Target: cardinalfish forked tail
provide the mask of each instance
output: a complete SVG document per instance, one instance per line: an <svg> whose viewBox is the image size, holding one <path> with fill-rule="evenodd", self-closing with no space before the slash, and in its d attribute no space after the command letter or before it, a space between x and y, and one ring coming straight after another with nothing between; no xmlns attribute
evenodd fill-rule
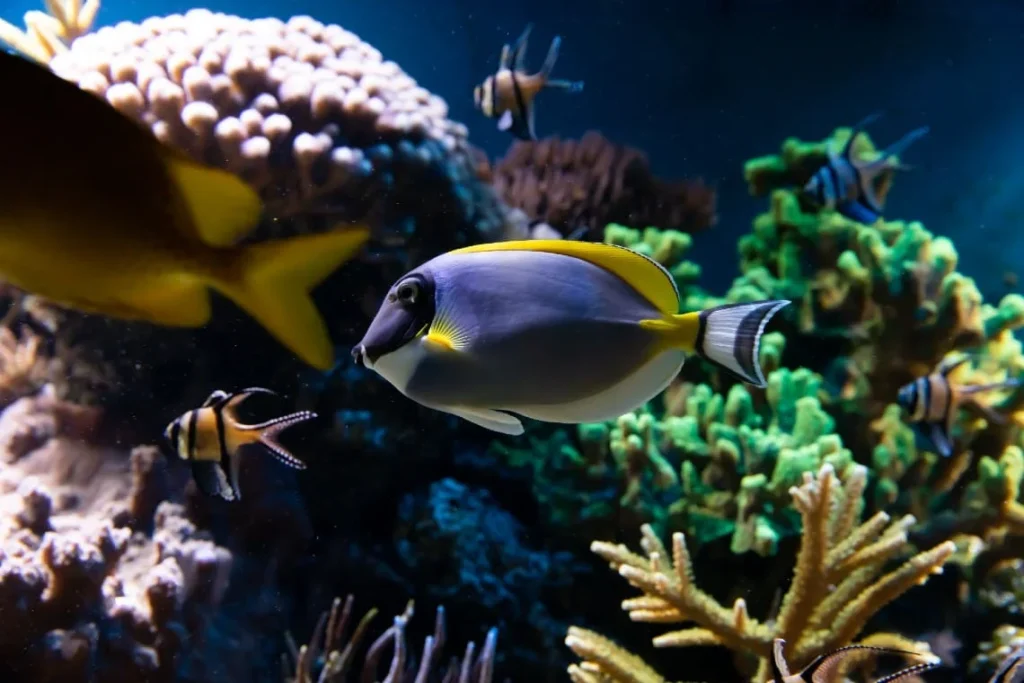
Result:
<svg viewBox="0 0 1024 683"><path fill-rule="evenodd" d="M35 63L0 50L0 80L10 92L33 93L0 107L0 128L18 133L5 136L0 161L0 278L29 292L81 311L178 327L200 327L211 319L210 287L224 294L303 360L321 370L333 366L334 351L324 323L308 292L358 251L370 236L366 228L344 229L247 246L237 244L257 226L263 207L256 191L232 173L202 165L158 141L151 133L102 100Z"/></svg>
<svg viewBox="0 0 1024 683"><path fill-rule="evenodd" d="M799 673L790 673L783 654L785 642L782 638L775 638L773 645L772 674L772 683L839 683L845 679L843 672L846 664L852 663L865 655L875 656L888 655L925 660L875 680L874 683L896 683L902 681L908 681L920 674L938 667L941 663L938 657L910 651L861 645L853 645L837 649L819 656Z"/></svg>
<svg viewBox="0 0 1024 683"><path fill-rule="evenodd" d="M504 44L497 72L487 77L483 83L474 89L475 106L488 118L498 118L498 128L522 140L535 140L534 101L539 92L545 88L557 88L572 92L580 92L583 88L583 81L554 80L550 77L558 57L561 38L556 36L551 43L548 54L540 71L532 75L525 71L524 62L528 38L533 25L529 25L517 41L511 46Z"/></svg>
<svg viewBox="0 0 1024 683"><path fill-rule="evenodd" d="M905 410L920 445L945 457L950 457L953 452L952 431L958 411L964 404L969 404L991 422L997 424L1006 423L1004 417L976 399L976 395L983 392L1013 388L1021 383L1017 380L1008 380L991 384L961 386L952 383L949 378L950 373L969 359L968 355L943 360L933 374L919 378L903 386L898 393L897 402Z"/></svg>
<svg viewBox="0 0 1024 683"><path fill-rule="evenodd" d="M634 251L612 245L560 240L527 240L478 245L444 253L403 276L393 285L360 343L352 350L355 360L376 371L408 397L428 407L454 414L493 431L517 436L525 430L516 414L542 421L561 423L598 422L617 418L655 397L675 378L688 354L697 354L731 375L760 387L766 384L758 359L760 339L770 318L788 301L758 301L680 314L680 297L673 278L659 263Z"/></svg>
<svg viewBox="0 0 1024 683"><path fill-rule="evenodd" d="M190 462L194 478L200 490L205 494L229 500L240 500L239 475L241 458L244 447L260 445L283 464L295 469L305 469L306 465L282 446L277 439L280 432L294 425L316 418L316 414L308 411L297 412L256 424L245 424L238 420L237 409L248 397L258 393L276 395L270 390L254 387L232 394L219 390L213 392L199 408L188 411L171 422L164 431L164 436L180 458Z"/></svg>
<svg viewBox="0 0 1024 683"><path fill-rule="evenodd" d="M905 170L909 168L896 160L911 144L930 132L927 126L912 131L868 161L853 158L853 151L856 140L865 127L879 118L880 114L876 113L867 117L855 125L842 149L837 151L831 139L827 147L827 161L810 179L803 189L803 194L821 208L835 210L849 218L865 224L872 224L883 214L884 200L880 192L879 180L883 174L895 170Z"/></svg>

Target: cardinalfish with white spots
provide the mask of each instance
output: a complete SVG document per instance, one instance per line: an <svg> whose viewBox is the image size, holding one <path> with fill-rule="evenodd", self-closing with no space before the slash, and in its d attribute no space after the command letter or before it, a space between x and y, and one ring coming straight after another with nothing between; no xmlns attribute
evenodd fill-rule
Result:
<svg viewBox="0 0 1024 683"><path fill-rule="evenodd" d="M0 126L6 131L0 165L0 279L38 296L86 312L177 327L201 327L212 318L211 288L225 295L304 361L322 370L331 368L335 351L324 323L308 292L358 251L370 236L367 228L343 229L241 247L237 244L259 224L263 206L256 191L232 173L202 165L158 141L153 134L100 99L36 63L0 50L0 80L9 93L32 93L5 103L0 112Z"/></svg>
<svg viewBox="0 0 1024 683"><path fill-rule="evenodd" d="M874 223L882 214L885 203L880 191L882 175L895 170L908 170L908 167L898 162L897 158L913 143L930 132L927 126L912 131L870 160L855 159L853 153L855 142L865 127L879 118L880 114L876 113L867 117L855 125L842 149L837 151L834 144L830 139L827 149L827 161L810 179L803 189L804 196L821 208L834 210L851 219L866 224Z"/></svg>
<svg viewBox="0 0 1024 683"><path fill-rule="evenodd" d="M920 674L936 668L942 663L937 656L896 649L861 645L854 645L840 648L820 655L799 673L790 673L783 655L785 640L776 637L773 644L772 675L772 683L839 683L846 680L843 673L848 664L856 663L863 655L873 656L886 655L925 660L877 679L873 683L895 683L912 680Z"/></svg>
<svg viewBox="0 0 1024 683"><path fill-rule="evenodd" d="M509 132L515 137L522 140L536 140L534 102L537 95L545 88L556 88L575 93L583 90L583 81L553 80L551 74L558 57L561 39L556 36L553 40L541 70L534 74L527 73L524 64L528 38L532 28L530 24L512 46L504 44L497 72L487 77L482 84L474 88L474 104L486 117L498 119L498 129Z"/></svg>
<svg viewBox="0 0 1024 683"><path fill-rule="evenodd" d="M905 410L920 445L944 457L950 457L953 452L952 431L959 409L968 404L988 420L996 424L1006 423L1004 417L976 399L978 393L1014 388L1021 383L1017 380L1008 380L989 384L960 386L950 382L949 375L958 367L970 359L967 355L941 361L933 374L919 378L903 386L898 393L897 402Z"/></svg>
<svg viewBox="0 0 1024 683"><path fill-rule="evenodd" d="M261 446L279 461L294 469L305 469L306 465L281 445L278 440L279 433L294 425L316 418L316 413L301 411L255 424L245 424L238 419L237 412L240 405L255 393L275 395L271 390L255 387L234 394L219 390L213 392L199 408L188 411L171 422L164 431L164 436L180 458L191 463L192 472L197 485L204 494L232 501L240 500L239 476L241 456L247 446Z"/></svg>
<svg viewBox="0 0 1024 683"><path fill-rule="evenodd" d="M696 354L738 379L763 388L765 381L758 359L760 341L768 321L789 301L757 301L680 314L680 296L673 277L657 262L632 250L612 245L561 240L528 240L476 245L440 255L403 276L392 286L361 342L352 350L355 360L376 371L406 396L428 407L453 414L488 429L511 435L523 434L524 426L515 414L546 422L577 423L611 420L637 408L662 391L675 378L688 354Z"/></svg>

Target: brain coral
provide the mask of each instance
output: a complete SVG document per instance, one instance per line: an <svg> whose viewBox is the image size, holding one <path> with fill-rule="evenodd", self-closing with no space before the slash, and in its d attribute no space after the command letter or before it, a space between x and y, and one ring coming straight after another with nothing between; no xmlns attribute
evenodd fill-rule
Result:
<svg viewBox="0 0 1024 683"><path fill-rule="evenodd" d="M285 21L273 18L251 20L198 9L184 14L150 18L139 24L123 22L80 37L48 63L54 72L110 102L114 107L150 127L156 137L205 162L235 171L258 189L275 219L302 217L298 229L315 228L341 220L368 220L378 225L401 226L409 218L416 219L418 231L463 226L487 232L500 226L504 214L492 192L477 181L467 147L465 126L449 120L446 102L421 87L400 67L351 32L301 16Z"/></svg>

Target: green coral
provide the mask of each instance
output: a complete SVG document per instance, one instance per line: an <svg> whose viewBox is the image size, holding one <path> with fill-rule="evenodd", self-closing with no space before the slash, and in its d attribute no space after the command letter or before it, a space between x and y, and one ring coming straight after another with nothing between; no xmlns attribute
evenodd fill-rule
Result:
<svg viewBox="0 0 1024 683"><path fill-rule="evenodd" d="M755 396L748 388L735 384L724 397L706 385L681 385L668 400L674 405L659 415L649 406L619 418L608 430L607 456L621 478L619 507L634 511L630 518L652 523L667 531L685 530L697 544L730 535L733 552L742 553L751 550L763 555L775 554L779 539L797 532L797 516L789 505L788 490L802 481L804 472L815 471L826 461L841 473L853 460L834 431L834 422L819 403L821 378L810 371L780 369L770 373L765 396ZM581 425L580 437L604 432L597 425ZM657 501L671 499L666 508Z"/></svg>

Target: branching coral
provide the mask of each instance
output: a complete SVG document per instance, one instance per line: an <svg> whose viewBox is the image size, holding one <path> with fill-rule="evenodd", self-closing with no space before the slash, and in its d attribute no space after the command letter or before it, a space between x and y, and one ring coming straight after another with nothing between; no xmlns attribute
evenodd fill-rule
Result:
<svg viewBox="0 0 1024 683"><path fill-rule="evenodd" d="M504 211L477 181L466 145L466 127L447 119L447 103L419 86L414 79L370 45L339 26L323 24L309 17L252 20L196 9L185 14L150 18L140 24L125 22L83 36L50 62L51 69L152 129L155 136L202 161L233 170L259 189L273 218L292 218L291 230L357 219L398 229L403 221L415 219L417 231L451 240L454 225L486 232L499 228Z"/></svg>
<svg viewBox="0 0 1024 683"><path fill-rule="evenodd" d="M534 222L545 222L567 235L583 227L598 237L606 224L614 222L637 228L651 225L694 233L715 223L715 193L701 181L665 182L654 176L643 153L635 149L617 145L592 130L578 140L562 140L556 137L534 142L516 142L488 172L499 195L508 205L521 210Z"/></svg>
<svg viewBox="0 0 1024 683"><path fill-rule="evenodd" d="M633 621L663 624L693 622L695 627L667 633L653 639L656 647L682 647L719 644L758 662L754 681L768 680L773 639L785 639L791 668L800 669L816 656L854 641L874 614L914 586L925 582L930 575L940 572L955 549L949 541L914 556L889 573L885 566L905 549L907 528L915 521L910 516L893 521L882 511L858 524L867 478L866 468L854 465L841 486L830 464L823 465L815 475L805 473L803 483L790 491L803 523L802 539L792 583L773 622L762 622L748 616L745 600L739 598L730 609L696 587L684 533L673 533L671 553L648 526L643 529L642 544L646 557L634 553L624 546L596 541L591 548L644 595L622 603ZM607 680L629 683L663 681L654 671L606 639L581 629L573 629L565 642L586 661L569 669L576 682Z"/></svg>
<svg viewBox="0 0 1024 683"><path fill-rule="evenodd" d="M0 42L5 43L29 57L43 63L49 63L55 55L66 53L70 42L90 31L100 7L99 0L48 0L46 4L47 12L32 10L24 15L26 30L21 30L0 18Z"/></svg>
<svg viewBox="0 0 1024 683"><path fill-rule="evenodd" d="M286 683L343 683L359 670L360 681L380 680L386 683L425 683L429 680L466 683L492 683L498 631L490 629L479 653L474 643L467 644L462 659L453 658L445 665L442 659L446 636L444 608L436 611L434 632L426 638L418 659L408 651L405 632L414 612L413 603L409 602L404 612L394 618L393 625L368 646L360 667L356 663L370 624L377 613L376 609L369 609L349 633L353 616L354 598L350 594L344 601L335 599L329 612L322 615L310 639L310 644L297 649L289 636L290 655L282 658ZM382 664L387 667L385 677L379 678ZM391 648L391 658L385 663L383 656Z"/></svg>

